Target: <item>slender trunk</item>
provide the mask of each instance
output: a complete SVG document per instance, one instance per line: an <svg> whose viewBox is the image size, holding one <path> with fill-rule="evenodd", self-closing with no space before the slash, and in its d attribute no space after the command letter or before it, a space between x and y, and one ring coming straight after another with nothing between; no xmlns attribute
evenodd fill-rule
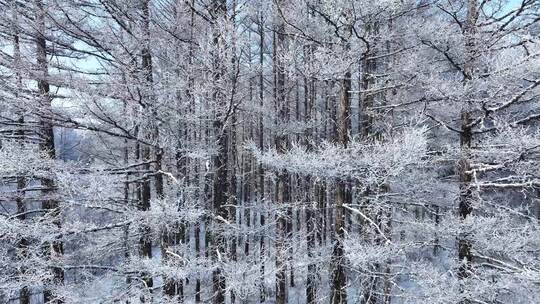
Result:
<svg viewBox="0 0 540 304"><path fill-rule="evenodd" d="M358 132L361 138L368 139L375 135L374 122L375 114L372 109L377 98L381 94L376 94L374 89L376 82L375 74L380 67L376 58L376 50L377 40L376 36L379 32L379 21L371 21L366 26L366 32L373 36L372 40L360 64L359 79L359 86L360 90L359 99L359 117ZM368 282L361 292L360 303L378 303L382 291L379 285L381 280L380 276L366 275L364 280ZM364 212L370 212L367 206L370 204L368 197L379 192L384 192L381 187L370 185L366 185L366 190L361 194L365 197L362 203ZM366 222L363 218L358 217L358 222L360 223L359 232L366 242L374 241L368 237L369 233L368 226L365 226ZM378 226L383 226L382 217L376 212L372 212L371 216L373 216ZM374 264L369 267L375 272L381 272L382 266L379 264Z"/></svg>
<svg viewBox="0 0 540 304"><path fill-rule="evenodd" d="M123 233L123 243L124 257L126 262L130 259L129 236L129 225L125 225ZM129 184L130 174L126 172L125 176L124 189L123 194L124 202L127 206L130 201L130 182ZM129 149L128 140L126 139L124 140L123 159L123 163L126 168L129 164ZM129 286L132 282L132 278L128 274L126 277L126 284ZM126 110L126 103L124 100L124 113ZM124 76L124 84L126 84L126 80ZM130 303L127 299L126 304Z"/></svg>
<svg viewBox="0 0 540 304"><path fill-rule="evenodd" d="M306 282L306 304L316 304L317 294L318 270L317 265L313 260L315 256L318 231L317 227L318 223L318 206L311 202L318 200L318 182L313 180L311 176L306 176L305 180L306 186L305 190L307 207L305 212L307 249L309 262L307 268L308 272ZM304 122L309 125L313 117L313 113L315 104L315 90L314 79L305 77L304 82ZM306 132L306 138L305 139L308 150L313 150L314 130L310 127ZM307 60L309 65L313 49L313 45L308 45L305 51ZM314 183L313 192L313 197L310 196L312 183Z"/></svg>
<svg viewBox="0 0 540 304"><path fill-rule="evenodd" d="M143 48L141 53L142 63L142 69L148 88L145 88L150 91L153 80L152 77L152 58L150 50L150 32L149 25L150 21L149 10L149 0L142 0L142 10ZM150 237L151 232L149 227L143 227L140 232L141 234L139 241L139 255L145 258L152 259L152 243ZM147 211L150 209L151 191L151 187L149 178L144 178L141 184L141 199L138 205L138 209L142 211ZM142 157L144 164L141 168L146 172L150 172L151 150L149 146L145 145L142 148ZM141 273L141 278L144 286L143 287L148 293L152 293L153 279L148 273ZM152 96L149 96L148 100L145 100L147 107L153 108L155 105L152 104ZM140 301L145 302L152 300L142 296ZM147 130L140 130L143 134L144 137L148 137Z"/></svg>
<svg viewBox="0 0 540 304"><path fill-rule="evenodd" d="M375 45L370 45L370 49L367 50L360 65L361 69L360 74L359 85L360 89L358 111L359 109L358 132L364 139L373 134L373 117L372 108L374 104L375 96L374 92L370 91L373 87L375 83L375 73L377 69L377 61L374 57L375 53L373 49ZM366 33L375 34L378 32L378 24L375 22L371 22L366 25Z"/></svg>
<svg viewBox="0 0 540 304"><path fill-rule="evenodd" d="M236 113L233 113L231 119L232 117L230 132L231 157L230 158L230 181L228 185L229 189L227 190L228 202L228 208L227 217L228 221L232 224L236 224L236 211L238 202L237 197L237 151L236 138L237 134L236 129L236 125L237 121L236 117ZM232 261L237 261L237 249L238 235L237 234L230 236L229 257ZM236 295L232 290L230 294L231 298L231 303L235 302Z"/></svg>
<svg viewBox="0 0 540 304"><path fill-rule="evenodd" d="M228 211L226 207L227 195L228 184L227 179L227 165L228 135L226 131L222 132L223 126L220 120L215 122L216 130L217 131L222 133L218 135L218 153L214 159L215 173L213 187L214 191L213 206L215 216L219 217L222 219L227 219ZM222 232L214 231L210 246L212 255L214 262L218 264L213 272L213 303L224 303L225 299L225 279L221 265L223 261L219 259L225 254L226 250L225 244L226 240Z"/></svg>
<svg viewBox="0 0 540 304"><path fill-rule="evenodd" d="M281 169L277 174L277 181L276 190L278 210L276 216L276 241L275 245L276 249L276 304L287 304L287 276L286 271L287 241L287 217L285 213L287 212L286 204L290 203L290 196L289 187L290 177L286 169ZM276 14L275 18L274 49L274 61L275 97L275 102L277 113L277 118L278 126L287 123L289 118L289 112L287 98L285 90L285 64L282 59L282 54L285 50L285 27L284 22L279 14ZM287 134L278 131L274 139L276 151L281 154L286 153L289 147L289 139ZM283 6L283 1L277 1L276 5Z"/></svg>
<svg viewBox="0 0 540 304"><path fill-rule="evenodd" d="M245 225L245 232L243 236L243 251L245 257L249 256L250 246L250 232L249 234L251 223L252 192L253 187L256 183L255 176L252 171L253 165L253 158L245 153L241 153L240 167L241 169L241 182L240 187L242 206L241 222L240 225ZM253 120L246 121L250 115L242 114L242 130L241 134L242 138L241 142L246 142L254 140L254 127ZM249 103L252 106L254 99L254 77L250 77L248 81ZM248 66L249 70L253 70L253 55L250 47L247 52L248 60ZM248 34L248 41L252 41L251 31Z"/></svg>
<svg viewBox="0 0 540 304"><path fill-rule="evenodd" d="M37 30L36 35L37 63L39 74L38 79L39 105L42 115L39 122L41 130L41 135L40 150L44 151L52 159L56 158L53 127L49 117L52 110L51 104L52 100L49 94L50 90L50 86L48 80L48 73L47 50L45 34L45 17L46 13L41 0L35 0L36 10L36 26ZM46 190L43 191L44 199L42 204L42 208L51 214L55 225L60 229L60 214L59 203L54 197L54 193L55 181L51 178L42 178L41 183ZM62 285L64 278L64 270L60 267L55 266L52 268L53 276L53 280L45 287L44 294L44 303L63 303L63 299L54 294L50 287ZM64 249L62 241L56 240L51 243L45 245L46 254L51 256L52 260L58 263L60 258L63 254Z"/></svg>
<svg viewBox="0 0 540 304"><path fill-rule="evenodd" d="M237 148L237 111L233 108L231 115L231 122L228 128L230 141L229 148L230 155L229 162L226 167L229 175L229 182L227 192L227 199L228 209L226 219L235 226L237 218L236 213L238 201L237 188L238 153ZM236 64L238 59L236 54L237 48L235 36L236 28L236 8L237 2L234 0L232 1L231 18L233 25L233 30L231 50L231 65L233 69L233 75L236 75L239 69ZM238 234L234 233L229 239L230 243L229 245L228 258L234 262L237 260L237 256ZM232 91L230 99L234 101L238 78L233 76L232 83ZM230 292L230 303L236 303L236 295L233 289ZM227 15L226 11L222 14Z"/></svg>
<svg viewBox="0 0 540 304"><path fill-rule="evenodd" d="M307 236L308 256L310 260L308 266L307 265L308 270L306 286L306 301L308 304L312 304L316 303L317 290L316 286L317 282L317 265L311 260L314 258L315 238L315 218L313 215L316 211L310 205L306 211Z"/></svg>
<svg viewBox="0 0 540 304"><path fill-rule="evenodd" d="M345 235L345 217L343 205L349 203L350 196L348 192L350 191L350 186L348 181L339 179L337 182L334 231L335 231L335 240L332 257L332 286L331 303L336 304L347 303L347 296L346 292L347 282L345 270L345 263L344 248L343 244ZM339 111L338 120L338 141L345 149L349 142L350 122L350 98L349 93L351 89L351 72L346 72L341 82Z"/></svg>
<svg viewBox="0 0 540 304"><path fill-rule="evenodd" d="M317 264L312 260L315 258L316 250L316 217L317 209L311 203L311 198L309 194L311 190L309 186L311 181L311 177L306 177L306 184L307 186L305 190L307 194L306 202L308 205L306 209L306 226L307 250L309 262L307 267L308 273L307 272L306 291L306 304L312 304L316 303L317 295L317 284L318 278L317 271Z"/></svg>
<svg viewBox="0 0 540 304"><path fill-rule="evenodd" d="M13 64L13 68L16 74L17 90L15 93L15 98L18 98L18 91L22 91L22 78L20 72L21 57L18 18L18 14L16 5L13 5L13 43L14 49ZM17 193L16 200L17 214L19 214L18 219L22 221L26 219L25 213L27 209L26 203L24 198L25 194L22 190L26 187L27 179L23 176L17 177ZM25 121L24 114L20 113L17 121L20 126L20 129L16 131L14 135L20 142L23 146L25 138L25 134L23 127ZM30 304L30 291L27 286L23 286L19 292L19 304ZM20 255L24 260L28 255L28 240L22 238L19 242L18 247L20 251ZM26 268L22 268L20 272L23 279L26 272Z"/></svg>
<svg viewBox="0 0 540 304"><path fill-rule="evenodd" d="M243 153L242 156L242 164L241 166L242 170L241 174L242 178L242 185L241 185L243 208L243 225L245 225L246 232L244 235L244 246L243 250L245 257L249 256L250 252L250 243L251 239L250 235L251 223L252 192L253 194L252 188L256 182L255 182L254 178L255 176L252 171L253 165L252 159L247 154ZM253 124L251 121L248 126L249 130L249 134L248 138L244 138L242 142L245 142L248 140L253 140L254 136L253 131ZM250 104L253 100L252 95L252 85L250 80ZM245 130L245 126L244 124L242 135L246 136L247 130Z"/></svg>
<svg viewBox="0 0 540 304"><path fill-rule="evenodd" d="M195 13L192 9L190 12L190 39L189 44L188 59L189 69L192 69L194 53L194 42L193 44L194 36ZM195 109L195 103L192 92L194 85L194 78L191 76L188 80L188 90L186 93L187 97L189 100L189 111L191 115L194 115ZM194 223L194 237L195 255L196 259L200 257L200 228L199 223ZM200 303L201 299L200 295L201 291L201 287L200 276L196 273L195 288L195 302ZM199 169L200 169L199 162L195 161L194 174L196 177L197 183L194 188L199 189L200 181L198 177ZM192 137L193 139L197 139L197 132L195 128L193 128ZM189 229L185 236L185 242L188 243ZM191 0L191 6L195 6L194 5L195 0ZM200 196L198 190L197 190L195 198ZM186 285L188 281L186 278Z"/></svg>
<svg viewBox="0 0 540 304"><path fill-rule="evenodd" d="M225 96L218 85L224 76L223 66L220 61L220 55L217 53L222 39L219 26L219 23L226 20L227 13L226 0L214 0L212 3L212 10L214 18L214 44L215 48L213 56L214 64L214 69L213 74L215 86L213 94L213 98L216 108L216 117L213 123L213 130L217 145L217 153L213 158L213 164L215 171L213 185L213 212L214 216L219 218L215 223L216 231L212 231L212 234L210 247L212 260L217 264L214 269L212 275L212 279L213 293L212 302L216 304L220 304L225 302L226 283L222 267L222 258L227 251L226 246L226 239L222 232L218 231L222 221L227 220L229 211L226 206L227 202L227 193L229 189L228 177L229 139L229 127L226 121L226 112L227 105L225 101Z"/></svg>
<svg viewBox="0 0 540 304"><path fill-rule="evenodd" d="M461 110L461 124L460 143L461 157L458 163L459 189L460 189L459 204L459 215L463 221L472 213L472 208L471 201L472 197L471 186L471 175L466 172L470 170L470 150L472 138L471 126L472 118L470 99L464 101ZM474 40L475 30L477 4L477 0L468 0L467 5L467 19L465 25L465 38L466 42L465 49L466 62L464 66L464 72L465 76L464 81L465 84L473 78L473 54L475 46ZM472 252L472 244L469 238L466 234L460 234L458 242L458 257L461 264L459 269L458 276L461 279L469 277L471 272ZM469 302L469 299L464 299L465 303Z"/></svg>
<svg viewBox="0 0 540 304"><path fill-rule="evenodd" d="M263 126L264 120L263 112L264 106L264 40L265 36L263 24L263 14L261 11L259 14L258 26L259 42L259 66L260 70L259 75L259 99L260 113L258 119L258 147L261 152L264 148L264 130ZM260 283L259 281L260 288L259 299L261 303L266 302L265 271L265 242L264 233L262 233L259 240L260 268ZM265 187L264 168L262 164L259 164L257 169L258 181L258 197L259 203L263 203L265 196ZM259 219L260 225L264 230L265 222L265 214L261 209Z"/></svg>

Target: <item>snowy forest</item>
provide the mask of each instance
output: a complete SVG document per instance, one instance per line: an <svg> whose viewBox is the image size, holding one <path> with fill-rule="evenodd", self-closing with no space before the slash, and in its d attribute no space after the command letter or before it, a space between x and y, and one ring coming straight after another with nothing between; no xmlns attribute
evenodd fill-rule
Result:
<svg viewBox="0 0 540 304"><path fill-rule="evenodd" d="M0 0L0 304L131 303L421 304L532 304L540 302L540 0Z"/></svg>

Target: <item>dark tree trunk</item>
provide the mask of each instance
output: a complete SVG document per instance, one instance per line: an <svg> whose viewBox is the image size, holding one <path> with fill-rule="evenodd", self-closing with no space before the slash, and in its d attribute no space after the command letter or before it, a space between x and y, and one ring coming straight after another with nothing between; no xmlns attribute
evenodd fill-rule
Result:
<svg viewBox="0 0 540 304"><path fill-rule="evenodd" d="M370 45L370 49L367 50L361 63L360 79L359 84L360 89L358 111L359 111L358 124L358 132L364 139L373 134L373 116L372 109L375 99L375 93L370 89L373 89L375 82L375 75L377 68L377 60L371 57L375 57L374 45ZM373 34L378 34L378 24L375 22L371 22L366 25L366 32Z"/></svg>
<svg viewBox="0 0 540 304"><path fill-rule="evenodd" d="M151 95L151 88L153 80L152 59L150 48L150 15L149 0L142 0L142 19L143 41L143 47L141 52L142 64L142 72L144 73L147 89L150 95L142 103L147 107L154 108L153 99ZM140 232L141 234L139 241L139 255L145 258L152 259L152 242L150 238L151 232L149 227L143 227ZM146 177L141 181L141 198L138 205L138 209L142 211L147 211L150 209L151 191L150 179ZM143 171L148 172L151 170L150 161L151 163L151 149L146 144L142 146L142 160L144 164L142 167ZM140 273L144 285L143 287L148 293L152 293L153 279L148 273ZM156 134L146 134L147 130L141 129L142 137L148 137ZM149 298L142 296L140 301L144 302L151 301ZM163 192L161 180L161 187L160 191ZM157 132L154 130L151 132Z"/></svg>
<svg viewBox="0 0 540 304"><path fill-rule="evenodd" d="M350 196L348 192L350 191L350 184L345 180L339 179L337 183L335 211L335 221L334 225L335 235L335 240L332 257L332 286L331 303L338 304L347 303L347 296L346 292L347 282L345 270L345 260L343 243L345 235L345 217L343 205L349 203ZM350 98L349 93L351 89L351 73L347 72L341 82L341 88L338 121L338 142L345 147L348 145L351 120L350 119Z"/></svg>
<svg viewBox="0 0 540 304"><path fill-rule="evenodd" d="M214 175L213 188L213 214L219 218L214 222L212 234L210 247L212 260L217 264L212 273L212 281L213 291L212 302L216 304L221 304L225 302L226 283L221 264L224 262L219 259L227 253L226 243L226 239L220 228L223 224L222 221L228 221L229 210L226 206L227 202L227 195L229 188L228 175L229 163L228 165L229 151L229 127L226 121L227 117L226 110L227 106L224 94L220 90L222 89L216 86L213 96L216 108L216 118L213 123L213 129L216 140L217 148L217 153L213 158ZM221 36L219 23L226 21L227 9L225 0L213 0L211 10L213 15L214 27L214 42L215 48L213 56L214 64L214 81L217 85L224 76L224 72L218 51Z"/></svg>
<svg viewBox="0 0 540 304"><path fill-rule="evenodd" d="M318 200L318 182L313 180L312 176L306 176L305 181L306 189L304 189L306 196L306 203L307 205L305 213L306 231L306 237L308 257L310 260L307 267L308 271L306 281L306 304L315 304L317 297L318 269L317 265L313 260L316 254L317 238L319 232L317 228L320 217L318 207L313 202ZM313 113L315 109L315 83L314 79L305 77L304 82L304 122L309 125L313 117ZM305 136L305 140L308 150L312 150L315 130L312 128L307 128ZM308 45L305 50L306 58L309 66L313 49L313 45Z"/></svg>
<svg viewBox="0 0 540 304"><path fill-rule="evenodd" d="M287 248L287 209L286 204L290 203L290 187L289 189L290 178L286 169L280 169L277 173L276 192L278 208L276 216L276 304L287 304L287 274L286 270ZM289 119L289 113L288 102L285 90L285 64L282 60L282 54L285 50L285 24L278 12L276 14L274 40L274 56L275 102L277 113L277 119L278 125L287 123ZM281 154L286 153L289 147L289 135L279 132L274 138L276 151ZM280 10L283 10L283 0L276 3Z"/></svg>

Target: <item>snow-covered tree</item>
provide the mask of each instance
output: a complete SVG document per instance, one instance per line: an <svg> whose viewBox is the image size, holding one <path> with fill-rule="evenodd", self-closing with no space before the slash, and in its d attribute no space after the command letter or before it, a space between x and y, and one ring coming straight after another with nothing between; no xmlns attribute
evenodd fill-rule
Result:
<svg viewBox="0 0 540 304"><path fill-rule="evenodd" d="M539 295L540 139L540 14L539 0L337 0L249 0L5 0L0 2L0 295L1 303L370 303L535 303Z"/></svg>

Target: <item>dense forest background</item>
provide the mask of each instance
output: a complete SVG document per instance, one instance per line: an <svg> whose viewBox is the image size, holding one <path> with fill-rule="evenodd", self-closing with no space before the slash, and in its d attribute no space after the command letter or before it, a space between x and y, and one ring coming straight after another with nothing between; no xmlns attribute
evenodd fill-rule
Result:
<svg viewBox="0 0 540 304"><path fill-rule="evenodd" d="M0 0L0 303L329 303L333 304L442 303L539 303L540 287L540 0L24 0Z"/></svg>

